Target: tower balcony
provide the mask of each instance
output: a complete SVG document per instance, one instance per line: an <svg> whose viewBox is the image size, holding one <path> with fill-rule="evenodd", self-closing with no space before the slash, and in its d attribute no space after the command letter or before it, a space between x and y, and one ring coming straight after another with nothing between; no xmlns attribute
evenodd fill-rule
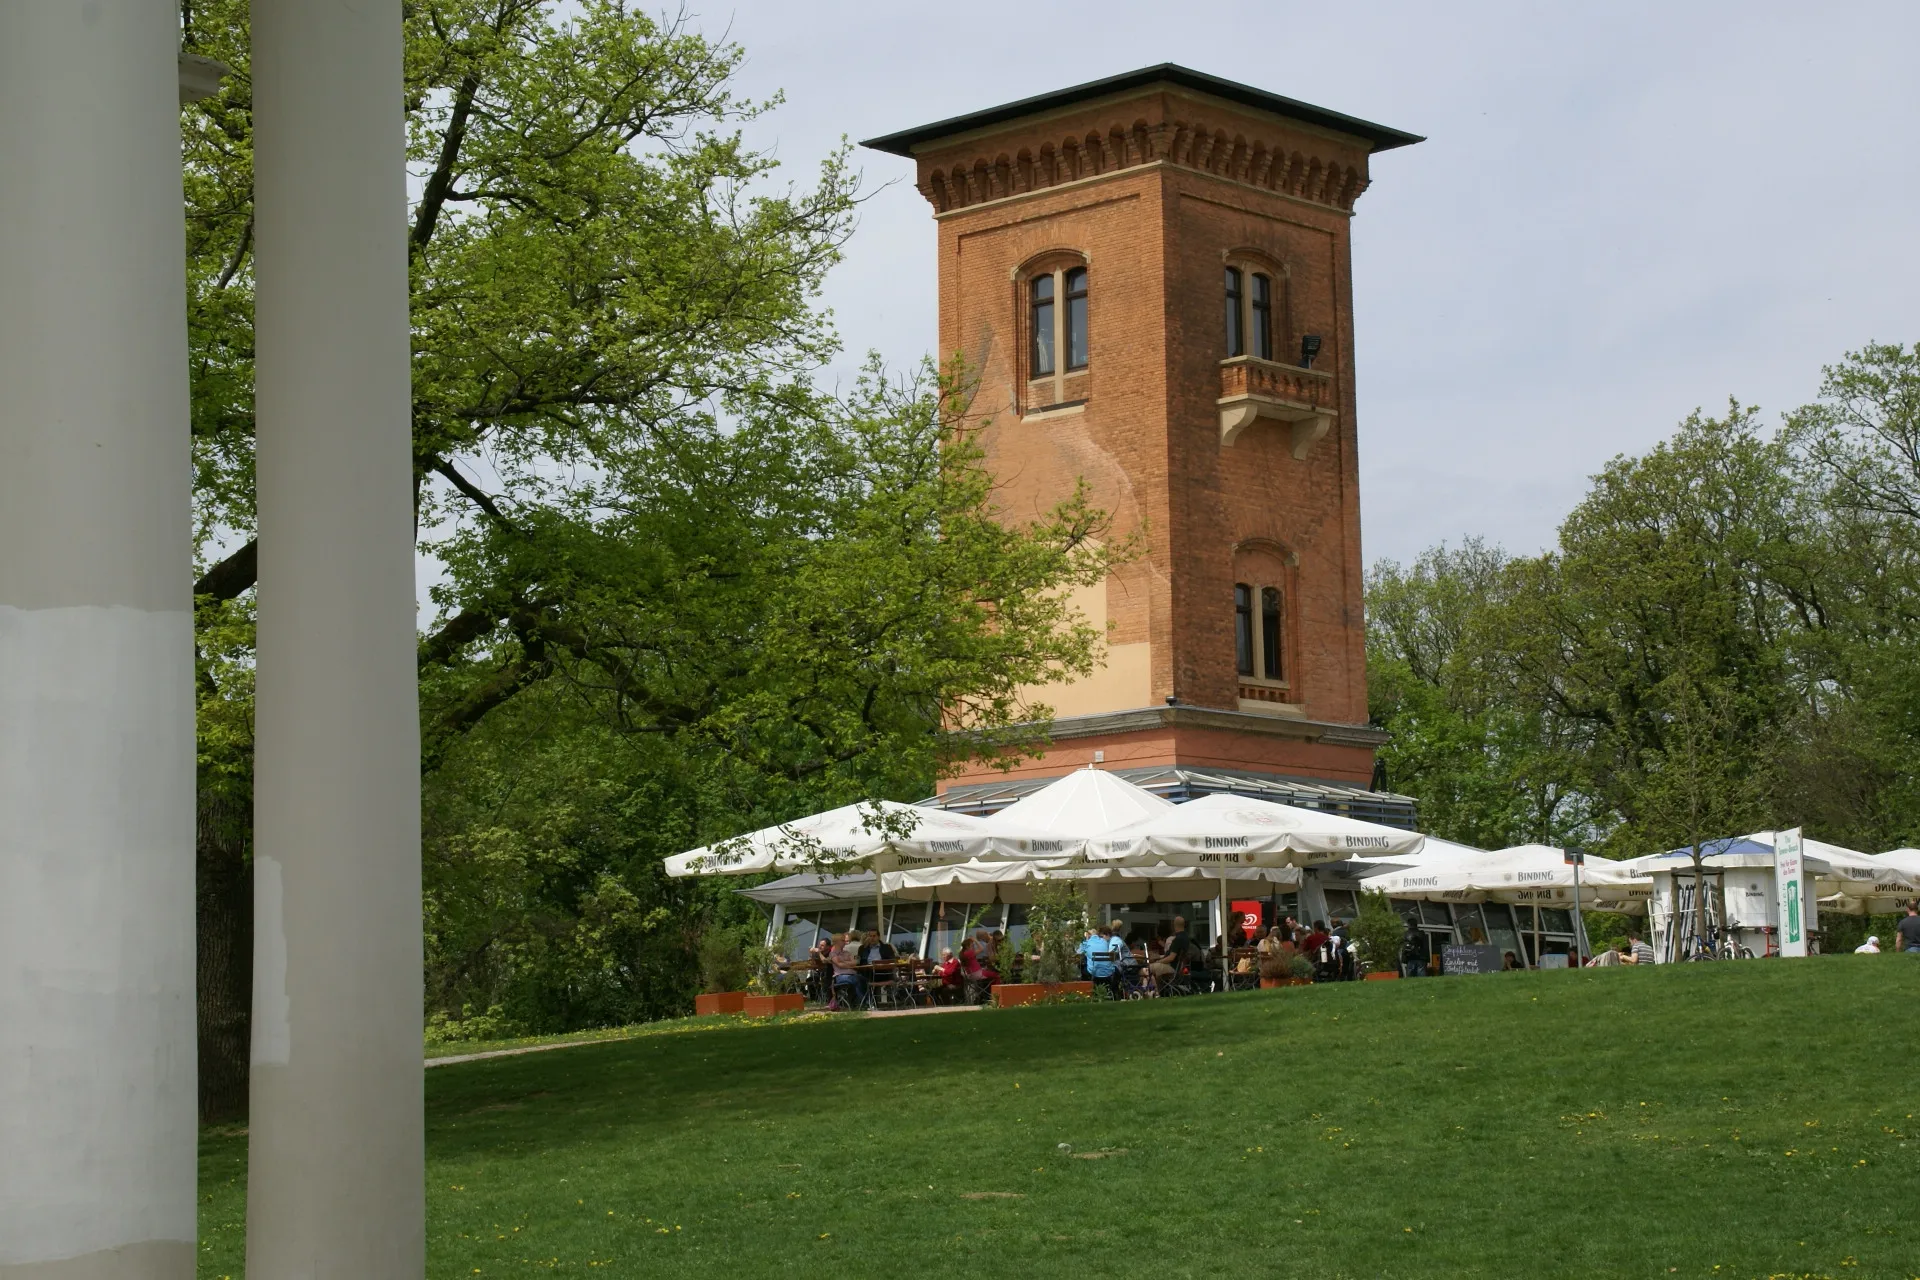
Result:
<svg viewBox="0 0 1920 1280"><path fill-rule="evenodd" d="M1261 418L1290 425L1290 450L1296 459L1306 459L1315 443L1326 435L1337 415L1334 380L1331 372L1269 361L1250 356L1238 356L1220 362L1219 426L1222 447L1230 447L1245 429Z"/></svg>

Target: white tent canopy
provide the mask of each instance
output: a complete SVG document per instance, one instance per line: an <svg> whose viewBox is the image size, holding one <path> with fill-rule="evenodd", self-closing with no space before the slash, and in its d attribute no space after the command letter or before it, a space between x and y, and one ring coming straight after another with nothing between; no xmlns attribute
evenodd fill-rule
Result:
<svg viewBox="0 0 1920 1280"><path fill-rule="evenodd" d="M991 826L1024 832L1043 833L1079 842L1177 807L1171 801L1109 773L1090 767L1063 776L986 819Z"/></svg>
<svg viewBox="0 0 1920 1280"><path fill-rule="evenodd" d="M1088 865L1151 866L1158 863L1207 869L1212 875L1232 877L1239 868L1315 865L1357 856L1379 856L1418 852L1425 838L1417 833L1296 807L1218 793L1178 805L1087 841L1085 857Z"/></svg>
<svg viewBox="0 0 1920 1280"><path fill-rule="evenodd" d="M1492 852L1469 851L1445 858L1426 859L1413 866L1368 876L1360 882L1363 888L1396 898L1438 901L1493 901L1514 904L1572 906L1575 868L1565 860L1564 850L1532 843ZM1652 881L1608 860L1588 855L1579 870L1582 908L1626 913L1644 911L1652 890Z"/></svg>
<svg viewBox="0 0 1920 1280"><path fill-rule="evenodd" d="M881 871L982 859L1030 859L1038 853L1059 853L1059 842L1041 839L1036 851L1036 833L1021 833L1010 823L991 824L974 816L888 801L879 801L850 805L777 825L665 859L666 874L677 876L817 870L825 866L858 865Z"/></svg>
<svg viewBox="0 0 1920 1280"><path fill-rule="evenodd" d="M1187 901L1213 897L1218 892L1219 880L1211 868L1167 866L1067 868L1040 863L980 862L888 873L882 877L882 891L889 897L918 901L935 899L952 902L1031 902L1034 881L1041 879L1074 880L1088 889L1090 897L1101 903L1124 904L1145 902L1151 898L1168 901ZM1237 868L1226 879L1228 893L1264 897L1279 887L1297 888L1302 877L1297 867Z"/></svg>
<svg viewBox="0 0 1920 1280"><path fill-rule="evenodd" d="M1893 867L1907 878L1920 881L1920 849L1902 848L1875 855L1875 860Z"/></svg>
<svg viewBox="0 0 1920 1280"><path fill-rule="evenodd" d="M1802 839L1804 865L1813 878L1814 889L1823 908L1848 913L1893 911L1899 901L1920 894L1920 876L1905 871L1899 862L1884 855L1877 857L1812 839ZM1715 840L1703 846L1703 865L1714 870L1745 869L1771 870L1774 865L1774 832L1764 831L1730 839ZM1691 849L1680 849L1636 858L1621 865L1645 874L1688 871L1692 864Z"/></svg>

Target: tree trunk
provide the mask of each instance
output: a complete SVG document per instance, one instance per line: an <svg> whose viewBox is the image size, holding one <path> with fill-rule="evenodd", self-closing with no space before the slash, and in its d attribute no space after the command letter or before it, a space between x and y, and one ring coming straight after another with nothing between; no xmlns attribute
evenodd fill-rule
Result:
<svg viewBox="0 0 1920 1280"><path fill-rule="evenodd" d="M1697 836L1692 846L1692 864L1695 876L1693 908L1694 922L1692 942L1687 959L1698 957L1700 947L1706 935L1705 920L1704 875L1704 862Z"/></svg>
<svg viewBox="0 0 1920 1280"><path fill-rule="evenodd" d="M202 1123L241 1122L247 1117L249 1081L252 943L252 868L249 856L250 806L201 790L197 836L197 994L199 1110Z"/></svg>

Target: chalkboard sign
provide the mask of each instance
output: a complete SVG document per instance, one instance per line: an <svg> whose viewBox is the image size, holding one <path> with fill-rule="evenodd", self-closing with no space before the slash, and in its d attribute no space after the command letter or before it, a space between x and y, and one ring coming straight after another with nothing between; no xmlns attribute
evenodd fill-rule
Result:
<svg viewBox="0 0 1920 1280"><path fill-rule="evenodd" d="M1500 972L1502 968L1502 956L1498 947L1484 945L1448 945L1442 950L1443 974L1448 975Z"/></svg>

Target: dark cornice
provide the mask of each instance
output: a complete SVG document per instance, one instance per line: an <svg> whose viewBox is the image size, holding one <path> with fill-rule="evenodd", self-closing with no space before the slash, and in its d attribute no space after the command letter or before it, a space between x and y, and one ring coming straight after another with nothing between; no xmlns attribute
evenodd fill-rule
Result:
<svg viewBox="0 0 1920 1280"><path fill-rule="evenodd" d="M910 158L925 143L1110 95L1159 84L1169 84L1365 141L1375 153L1425 141L1422 137L1170 63L1164 63L863 141L862 146Z"/></svg>

